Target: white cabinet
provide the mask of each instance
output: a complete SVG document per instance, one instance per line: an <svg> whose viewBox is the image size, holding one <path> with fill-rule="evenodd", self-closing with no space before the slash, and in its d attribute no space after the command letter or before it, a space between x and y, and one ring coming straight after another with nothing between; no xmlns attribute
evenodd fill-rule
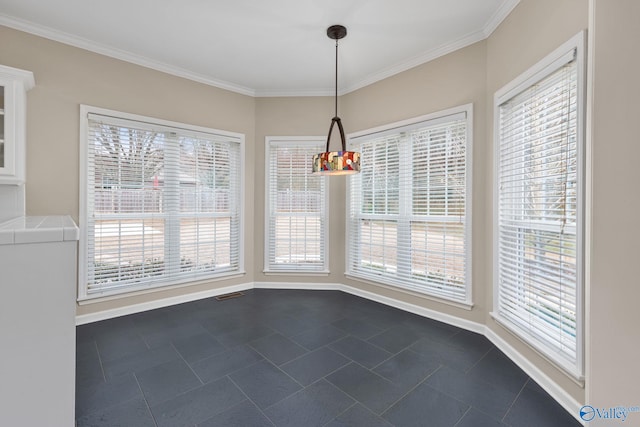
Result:
<svg viewBox="0 0 640 427"><path fill-rule="evenodd" d="M35 84L32 72L0 65L0 184L12 184L16 185L23 184L25 180L26 158L26 91L32 88Z"/></svg>
<svg viewBox="0 0 640 427"><path fill-rule="evenodd" d="M73 427L75 417L75 347L76 269L78 229L70 217L51 216L47 217L22 217L0 224L0 395L2 399L0 414L0 427Z"/></svg>

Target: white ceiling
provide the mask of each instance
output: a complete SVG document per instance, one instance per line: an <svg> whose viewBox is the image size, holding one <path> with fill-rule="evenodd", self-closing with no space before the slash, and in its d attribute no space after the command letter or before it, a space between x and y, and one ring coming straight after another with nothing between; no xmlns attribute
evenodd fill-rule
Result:
<svg viewBox="0 0 640 427"><path fill-rule="evenodd" d="M487 37L517 4L520 0L102 0L0 0L0 24L201 82L253 96L328 95L333 94L335 42L326 36L326 28L337 23L346 26L349 34L339 43L339 93L346 93L433 59Z"/></svg>

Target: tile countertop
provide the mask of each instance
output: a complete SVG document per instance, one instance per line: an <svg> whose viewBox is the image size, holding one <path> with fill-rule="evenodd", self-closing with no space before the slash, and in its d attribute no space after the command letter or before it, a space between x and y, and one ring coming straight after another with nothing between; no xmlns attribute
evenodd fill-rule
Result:
<svg viewBox="0 0 640 427"><path fill-rule="evenodd" d="M55 242L72 241L79 241L79 229L70 216L25 216L16 218L0 223L0 245Z"/></svg>

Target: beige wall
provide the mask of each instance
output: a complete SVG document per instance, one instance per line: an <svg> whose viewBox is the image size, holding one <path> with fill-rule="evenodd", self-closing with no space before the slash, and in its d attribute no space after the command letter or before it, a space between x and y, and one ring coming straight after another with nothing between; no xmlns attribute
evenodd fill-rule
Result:
<svg viewBox="0 0 640 427"><path fill-rule="evenodd" d="M329 262L330 276L302 276L289 274L271 275L264 275L264 243L265 229L264 225L265 151L265 136L313 136L326 137L334 112L334 97L295 97L293 98L256 98L256 161L255 166L256 182L256 203L260 210L256 212L255 235L255 277L257 282L307 282L342 283L344 268L341 263L344 252L344 241L340 230L344 230L344 195L343 180L329 179L329 246L330 256ZM337 130L333 134L332 145L334 149L340 139L336 140ZM309 159L309 168L311 168L311 159Z"/></svg>
<svg viewBox="0 0 640 427"><path fill-rule="evenodd" d="M490 314L493 302L492 252L493 214L492 190L493 181L492 102L495 91L516 77L588 25L588 13L587 2L583 0L522 0L519 5L488 39L341 97L342 115L349 133L425 114L468 103L473 103L474 111L472 227L473 255L472 279L474 308L469 311L374 285L346 279L343 283L450 315L488 325L492 331L514 348L577 402L584 402L584 389L492 320Z"/></svg>
<svg viewBox="0 0 640 427"><path fill-rule="evenodd" d="M638 266L640 227L637 222L640 215L640 166L640 140L636 123L640 114L640 58L638 47L640 36L640 3L636 0L590 0L591 88L590 116L592 185L591 261L589 273L587 310L589 331L587 361L587 403L602 408L614 406L640 406L640 312L638 305L640 298L640 277ZM626 425L640 425L640 413L629 415ZM602 421L591 425L612 425L612 422Z"/></svg>
<svg viewBox="0 0 640 427"><path fill-rule="evenodd" d="M333 112L332 98L251 98L177 78L9 29L0 27L0 63L34 71L37 85L29 94L27 204L28 214L69 214L78 219L78 105L82 103L244 133L246 137L246 277L79 307L79 314L218 287L255 281L338 282L483 324L527 359L577 402L603 406L623 404L640 405L638 370L634 366L640 356L637 327L640 321L634 305L640 298L638 274L633 268L640 231L635 221L640 205L636 186L640 179L640 168L634 167L640 155L635 129L618 125L622 119L631 123L640 112L632 101L640 95L637 77L640 69L635 43L639 38L640 6L636 0L592 0L591 25L587 0L523 0L488 39L341 97L340 114L349 133L469 103L474 105L473 178L473 310L469 311L419 297L344 278L344 181L331 179L330 222L330 277L263 276L264 218L264 136L325 135ZM496 323L490 317L492 306L492 195L493 167L492 102L495 91L522 73L569 38L590 26L592 89L591 152L592 214L588 229L591 237L587 310L587 392Z"/></svg>
<svg viewBox="0 0 640 427"><path fill-rule="evenodd" d="M36 85L28 94L27 161L27 215L66 214L79 221L79 104L86 104L126 112L242 133L246 139L245 180L250 184L254 181L254 157L255 99L197 83L0 26L0 63L34 72ZM240 283L251 282L254 262L253 253L249 250L245 254L245 263L248 275L242 278L165 291L156 294L124 298L104 303L78 306L78 314L84 314L172 296ZM246 185L245 242L247 248L252 248L254 202L253 185Z"/></svg>
<svg viewBox="0 0 640 427"><path fill-rule="evenodd" d="M485 160L487 188L485 188L486 210L482 227L486 233L481 252L484 256L482 261L486 266L484 279L486 306L484 324L509 344L558 385L578 403L584 402L584 389L562 372L494 321L490 314L493 304L492 286L493 282L492 256L493 208L492 192L493 178L493 96L496 91L532 66L580 31L588 28L588 3L584 0L522 0L519 4L487 40L487 70L486 95L487 120L486 137L488 154Z"/></svg>

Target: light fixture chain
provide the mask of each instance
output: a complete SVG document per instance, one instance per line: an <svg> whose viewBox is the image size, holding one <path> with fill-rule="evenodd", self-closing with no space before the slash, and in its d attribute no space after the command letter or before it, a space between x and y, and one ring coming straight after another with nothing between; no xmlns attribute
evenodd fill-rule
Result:
<svg viewBox="0 0 640 427"><path fill-rule="evenodd" d="M335 116L333 117L338 117L338 39L336 39L336 43L335 64Z"/></svg>

